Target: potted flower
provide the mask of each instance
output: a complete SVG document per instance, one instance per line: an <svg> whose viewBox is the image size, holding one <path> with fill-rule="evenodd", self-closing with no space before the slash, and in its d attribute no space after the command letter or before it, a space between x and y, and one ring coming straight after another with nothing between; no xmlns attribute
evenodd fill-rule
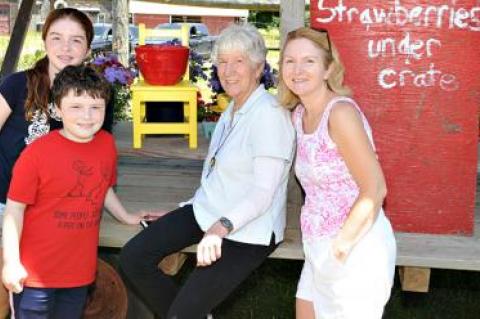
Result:
<svg viewBox="0 0 480 319"><path fill-rule="evenodd" d="M136 70L125 67L122 63L120 63L116 55L111 54L107 55L97 55L90 64L98 73L103 75L107 81L112 85L112 96L114 108L114 123L121 121L130 119L131 117L129 106L131 95L130 87L136 75Z"/></svg>

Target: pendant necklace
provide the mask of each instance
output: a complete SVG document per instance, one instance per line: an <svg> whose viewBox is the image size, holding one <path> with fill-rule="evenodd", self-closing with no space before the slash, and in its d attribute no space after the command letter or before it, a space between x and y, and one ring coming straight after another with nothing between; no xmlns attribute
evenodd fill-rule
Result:
<svg viewBox="0 0 480 319"><path fill-rule="evenodd" d="M215 151L209 162L208 171L206 175L207 179L212 172L215 167L216 163L216 159L219 152L234 129L237 124L238 124L239 120L238 119L228 131L225 137L226 138L222 138L225 132L226 124L225 122L222 129L222 133L220 138L220 142Z"/></svg>

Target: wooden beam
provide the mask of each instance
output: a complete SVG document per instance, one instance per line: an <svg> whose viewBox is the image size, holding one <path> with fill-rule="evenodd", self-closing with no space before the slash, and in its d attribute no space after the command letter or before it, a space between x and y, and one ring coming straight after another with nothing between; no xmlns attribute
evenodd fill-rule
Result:
<svg viewBox="0 0 480 319"><path fill-rule="evenodd" d="M14 26L6 53L4 59L0 73L0 79L7 75L15 71L18 63L19 58L23 45L28 27L30 23L32 10L35 0L23 0L20 7Z"/></svg>
<svg viewBox="0 0 480 319"><path fill-rule="evenodd" d="M429 288L430 272L431 272L430 268L416 267L399 267L399 272L402 290L404 291L417 292L428 292Z"/></svg>
<svg viewBox="0 0 480 319"><path fill-rule="evenodd" d="M153 2L169 4L176 5L199 6L212 7L216 8L239 9L245 9L259 11L267 11L278 12L280 7L279 4L280 0L266 0L262 1L246 0L238 0L234 1L230 0L185 0L146 0L149 2ZM305 1L303 0L297 0L300 1Z"/></svg>
<svg viewBox="0 0 480 319"><path fill-rule="evenodd" d="M129 58L129 22L128 18L129 8L129 0L114 0L112 3L113 9L112 34L113 32L112 45L112 49L113 53L117 55L120 61L124 66L128 66Z"/></svg>
<svg viewBox="0 0 480 319"><path fill-rule="evenodd" d="M163 258L161 262L157 266L166 274L170 276L172 276L176 275L183 265L187 258L187 255L183 253L174 253L172 254L167 256Z"/></svg>
<svg viewBox="0 0 480 319"><path fill-rule="evenodd" d="M304 26L305 6L305 0L280 0L280 36L281 34L280 48L282 48L287 33L297 28Z"/></svg>

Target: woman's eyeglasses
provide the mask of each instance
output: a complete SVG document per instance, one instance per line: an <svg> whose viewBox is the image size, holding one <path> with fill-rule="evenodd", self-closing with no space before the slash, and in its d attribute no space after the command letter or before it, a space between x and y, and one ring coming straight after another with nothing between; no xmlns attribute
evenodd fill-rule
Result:
<svg viewBox="0 0 480 319"><path fill-rule="evenodd" d="M324 28L312 28L316 31L322 33L324 33L326 37L328 45L328 51L331 55L332 53L332 48L331 41L330 39L328 30Z"/></svg>
<svg viewBox="0 0 480 319"><path fill-rule="evenodd" d="M324 33L326 37L328 45L327 51L330 55L331 56L333 55L332 48L332 46L328 30L325 28L312 28L310 29L320 33ZM292 38L290 37L295 37L295 32L298 30L293 30L288 33L287 37Z"/></svg>

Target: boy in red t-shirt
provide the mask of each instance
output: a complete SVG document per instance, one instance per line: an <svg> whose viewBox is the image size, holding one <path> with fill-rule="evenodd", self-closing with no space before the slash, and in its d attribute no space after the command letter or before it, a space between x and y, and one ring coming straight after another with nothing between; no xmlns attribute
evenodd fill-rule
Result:
<svg viewBox="0 0 480 319"><path fill-rule="evenodd" d="M63 121L63 129L54 131L40 138L26 148L16 163L8 195L3 224L4 267L2 273L3 284L13 293L13 306L16 318L81 318L87 295L87 288L95 279L97 252L101 214L104 205L120 222L138 225L146 216L128 214L111 187L116 183L116 150L113 136L100 129L104 120L106 104L110 95L108 83L91 68L83 66L70 66L63 69L55 78L52 90L56 111Z"/></svg>

